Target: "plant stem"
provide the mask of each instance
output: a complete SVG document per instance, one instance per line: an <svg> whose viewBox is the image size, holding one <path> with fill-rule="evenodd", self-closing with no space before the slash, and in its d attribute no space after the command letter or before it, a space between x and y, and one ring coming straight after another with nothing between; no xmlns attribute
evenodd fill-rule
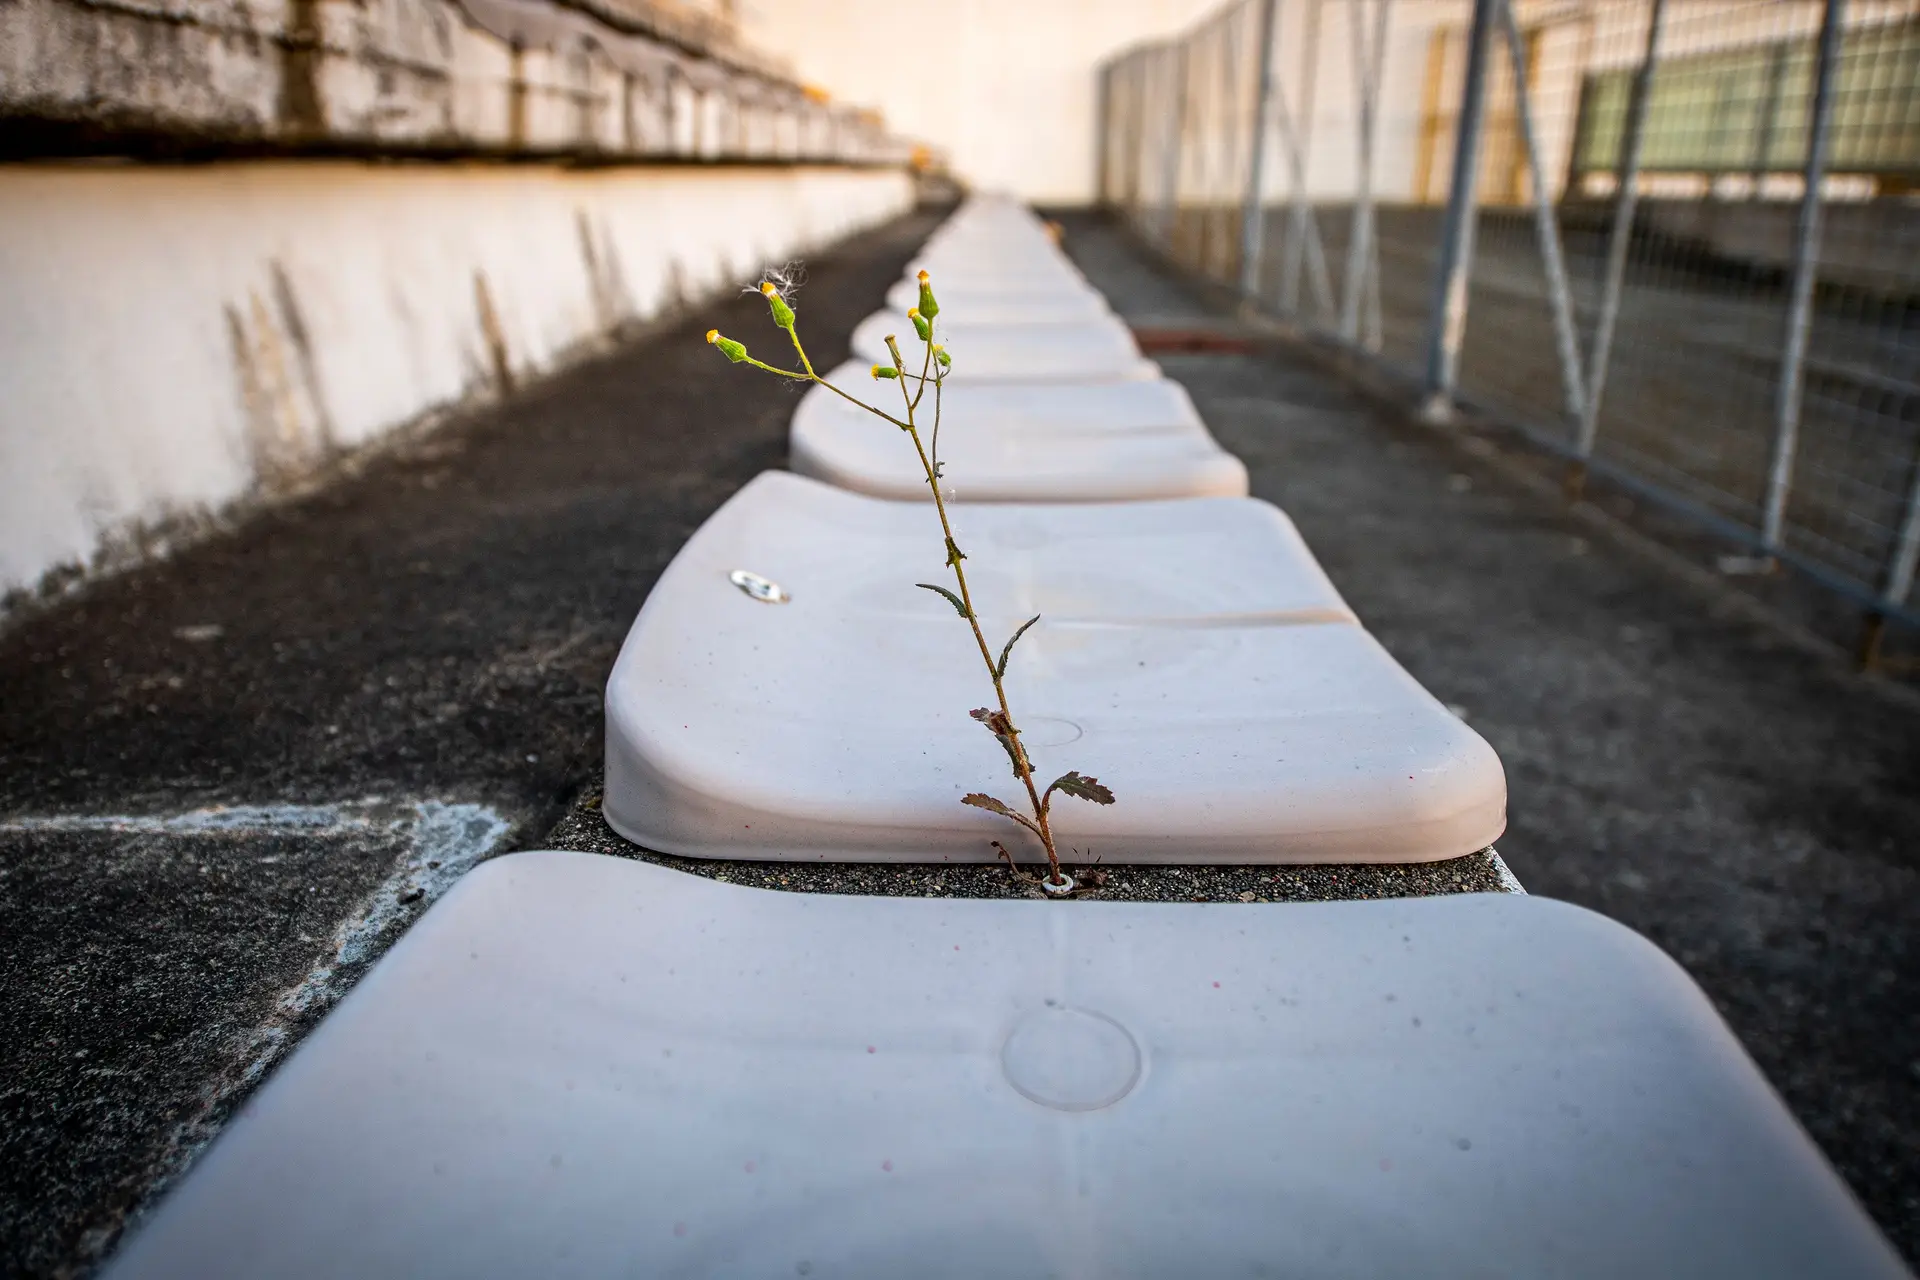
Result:
<svg viewBox="0 0 1920 1280"><path fill-rule="evenodd" d="M978 619L941 489L937 469L922 440L914 415L920 396L909 396L904 384L909 376L900 365L897 347L889 340L906 405L907 418L904 422L844 392L816 374L801 345L796 328L790 332L808 378L845 399L905 430L912 440L931 491L949 554L949 561L973 636L994 688L1000 711L1009 728L1017 773L1028 794L1035 821L1019 823L1038 835L1049 863L1049 884L1065 885L1049 820L1050 805L1044 802L1034 780L1032 765L1013 719L1003 679L995 663L991 649ZM944 378L942 368L933 357L930 325L925 362L919 379L923 395L930 367L935 391L934 436L937 440Z"/></svg>
<svg viewBox="0 0 1920 1280"><path fill-rule="evenodd" d="M1050 879L1057 884L1063 880L1055 845L1050 829L1047 806L1043 805L1033 777L1032 766L1013 720L1004 682L996 667L989 644L979 623L963 568L957 556L951 566L963 601L967 606L968 621L984 663L992 681L1001 712L1007 719L1018 758L1020 777L1029 795L1041 840L1050 865ZM950 546L955 546L950 521L933 467L916 427L910 425L909 431L933 494L942 529Z"/></svg>

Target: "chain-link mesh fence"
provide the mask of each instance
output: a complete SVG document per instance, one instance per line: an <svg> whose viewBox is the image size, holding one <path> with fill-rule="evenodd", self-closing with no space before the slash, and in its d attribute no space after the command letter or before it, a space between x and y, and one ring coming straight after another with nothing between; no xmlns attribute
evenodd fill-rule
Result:
<svg viewBox="0 0 1920 1280"><path fill-rule="evenodd" d="M1101 196L1141 235L1178 262L1240 292L1251 302L1420 378L1436 412L1458 402L1498 412L1568 458L1571 488L1599 469L1751 548L1754 569L1785 560L1866 607L1872 618L1920 625L1913 588L1920 534L1920 0L1241 0L1178 39L1125 52L1101 70Z"/></svg>

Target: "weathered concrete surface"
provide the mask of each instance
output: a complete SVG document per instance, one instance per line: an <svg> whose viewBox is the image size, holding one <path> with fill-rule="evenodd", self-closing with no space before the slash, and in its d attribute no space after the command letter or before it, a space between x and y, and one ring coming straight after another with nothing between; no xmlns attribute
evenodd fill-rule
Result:
<svg viewBox="0 0 1920 1280"><path fill-rule="evenodd" d="M64 1255L90 1256L113 1239L123 1215L142 1198L156 1176L189 1160L269 1066L399 933L425 898L501 844L508 823L483 805L276 806L260 811L213 810L156 817L63 814L40 824L0 821L0 978L6 996L0 1019L0 1133L0 1260L31 1273L57 1269ZM368 906L339 920L342 903Z"/></svg>
<svg viewBox="0 0 1920 1280"><path fill-rule="evenodd" d="M0 10L0 155L124 153L188 155L253 151L455 156L479 154L600 160L647 158L871 162L904 160L907 146L887 136L877 118L806 93L762 56L740 45L729 26L639 0L275 0L236 5L219 0L12 0Z"/></svg>
<svg viewBox="0 0 1920 1280"><path fill-rule="evenodd" d="M765 325L764 304L740 297L367 462L358 476L262 514L239 528L0 633L0 1169L0 1275L56 1275L84 1265L115 1238L127 1209L172 1168L355 969L429 900L448 863L535 843L598 763L601 688L618 646L653 578L691 531L747 478L782 461L792 393L725 365L699 337L712 322L748 334ZM924 216L895 223L858 248L817 258L800 301L819 358L844 359L846 338L933 224ZM264 808L197 815L222 803Z"/></svg>
<svg viewBox="0 0 1920 1280"><path fill-rule="evenodd" d="M1216 436L1249 465L1254 492L1285 507L1360 618L1431 691L1460 710L1500 753L1510 780L1510 827L1499 849L1528 890L1588 905L1643 931L1688 966L1908 1260L1920 1253L1920 784L1920 703L1908 691L1850 673L1841 652L1804 644L1795 628L1756 621L1751 603L1642 551L1633 530L1570 512L1499 436L1445 436L1378 409L1307 362L1282 356L1164 356L1161 363L1186 385ZM1074 219L1065 245L1118 309L1137 324L1218 326L1223 318L1131 250L1105 223Z"/></svg>
<svg viewBox="0 0 1920 1280"><path fill-rule="evenodd" d="M0 595L54 587L201 531L233 503L277 499L350 460L353 451L393 429L499 393L591 351L636 324L732 287L735 280L905 211L912 199L912 181L900 170L791 166L664 166L586 169L539 166L256 162L194 166L0 165Z"/></svg>

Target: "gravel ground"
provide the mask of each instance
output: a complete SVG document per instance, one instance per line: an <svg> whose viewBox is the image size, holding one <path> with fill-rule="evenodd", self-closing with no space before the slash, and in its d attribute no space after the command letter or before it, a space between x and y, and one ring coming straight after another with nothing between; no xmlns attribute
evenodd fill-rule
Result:
<svg viewBox="0 0 1920 1280"><path fill-rule="evenodd" d="M1397 866L1140 866L1088 867L1066 864L1082 885L1075 898L1140 901L1271 902L1379 898L1510 891L1514 884L1497 856L1484 852L1438 862ZM600 789L598 783L586 789L543 843L547 847L632 857L727 882L778 890L895 896L991 898L1044 897L1027 872L1017 876L1003 865L919 865L769 862L689 859L648 850L627 841L608 827L599 813Z"/></svg>
<svg viewBox="0 0 1920 1280"><path fill-rule="evenodd" d="M1499 850L1527 890L1587 905L1641 930L1680 960L1704 987L1799 1117L1910 1261L1920 1260L1920 785L1920 702L1912 689L1852 673L1843 648L1852 617L1790 579L1728 586L1703 570L1729 549L1602 491L1594 504L1571 510L1558 495L1558 469L1495 430L1436 432L1330 378L1323 363L1283 347L1249 355L1166 355L1164 369L1186 385L1216 436L1248 464L1255 493L1285 507L1360 618L1420 681L1464 715L1500 752L1510 779L1510 821ZM1219 327L1228 314L1150 263L1107 223L1071 217L1066 246L1115 307L1137 325Z"/></svg>

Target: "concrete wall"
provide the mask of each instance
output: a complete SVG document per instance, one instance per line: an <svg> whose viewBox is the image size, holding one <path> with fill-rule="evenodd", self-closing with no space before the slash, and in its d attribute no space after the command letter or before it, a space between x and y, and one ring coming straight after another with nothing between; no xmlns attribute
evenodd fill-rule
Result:
<svg viewBox="0 0 1920 1280"><path fill-rule="evenodd" d="M733 38L731 25L646 0L156 0L8 0L0 5L0 157L88 154L432 154L609 158L657 157L890 162L905 157L907 145L886 137L869 117L806 94L775 65Z"/></svg>
<svg viewBox="0 0 1920 1280"><path fill-rule="evenodd" d="M39 165L0 167L0 593L33 586L58 567L96 565L142 552L142 533L296 485L330 458L427 414L543 371L616 328L745 279L759 270L902 211L912 199L910 178L895 169L675 167L579 170L534 166L259 162L191 167Z"/></svg>
<svg viewBox="0 0 1920 1280"><path fill-rule="evenodd" d="M1095 70L1100 61L1128 45L1173 34L1219 6L1221 0L838 0L834 3L759 3L742 9L742 36L757 48L789 62L801 79L825 88L837 99L880 108L892 130L939 146L960 178L979 186L1006 190L1037 202L1091 202L1095 193Z"/></svg>

